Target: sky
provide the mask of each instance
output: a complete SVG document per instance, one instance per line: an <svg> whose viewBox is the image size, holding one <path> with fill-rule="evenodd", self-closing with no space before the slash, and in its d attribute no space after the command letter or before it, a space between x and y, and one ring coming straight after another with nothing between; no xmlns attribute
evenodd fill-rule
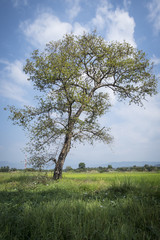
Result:
<svg viewBox="0 0 160 240"><path fill-rule="evenodd" d="M27 81L27 76L24 74L23 69L26 59L30 57L33 50L38 49L43 51L45 44L52 40L55 41L62 38L64 34L69 33L80 35L84 32L90 32L96 29L98 34L102 36L106 41L124 41L128 42L136 48L144 51L151 62L154 62L154 73L158 79L160 76L160 0L45 0L1 0L0 3L0 87L0 165L20 168L24 168L27 155L22 151L28 139L21 128L12 124L8 119L9 113L3 110L7 105L14 105L18 108L22 108L25 105L32 105L34 93L31 83ZM136 162L140 161L151 162L160 162L160 93L155 96L146 100L143 107L120 102L111 94L112 109L100 120L104 125L111 128L111 133L114 138L114 142L110 145L105 145L101 143L95 143L93 146L86 143L79 145L72 149L66 159L65 166L71 166L76 169L81 161L88 167L108 166L111 162L120 162L125 161ZM158 85L158 92L160 89L160 85Z"/></svg>

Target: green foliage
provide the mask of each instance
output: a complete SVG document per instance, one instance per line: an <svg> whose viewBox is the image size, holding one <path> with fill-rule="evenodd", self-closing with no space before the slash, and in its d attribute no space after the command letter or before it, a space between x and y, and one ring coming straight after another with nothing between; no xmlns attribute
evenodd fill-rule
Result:
<svg viewBox="0 0 160 240"><path fill-rule="evenodd" d="M17 171L17 168L11 168L10 171L12 172Z"/></svg>
<svg viewBox="0 0 160 240"><path fill-rule="evenodd" d="M79 169L85 169L85 163L81 162L79 164Z"/></svg>
<svg viewBox="0 0 160 240"><path fill-rule="evenodd" d="M77 141L82 142L86 140L92 144L96 140L106 143L110 143L113 139L110 133L110 129L103 127L99 124L99 118L105 114L111 106L109 92L113 91L120 101L127 100L131 103L142 104L142 102L147 96L151 96L157 93L157 81L152 71L152 65L146 57L145 53L134 48L126 42L121 43L117 42L107 42L94 32L90 34L85 33L81 36L76 36L72 34L64 36L61 40L47 44L45 50L41 53L36 49L32 54L31 59L27 59L24 69L25 73L29 76L28 80L32 82L35 88L41 92L41 95L36 99L38 103L36 107L26 106L22 109L17 109L13 106L9 107L11 113L10 118L14 123L19 125L28 130L30 134L30 140L28 146L28 152L32 155L31 162L35 167L41 166L50 161L57 164L60 159L64 161L72 145Z"/></svg>
<svg viewBox="0 0 160 240"><path fill-rule="evenodd" d="M4 166L0 167L0 172L9 172L10 170L9 166Z"/></svg>
<svg viewBox="0 0 160 240"><path fill-rule="evenodd" d="M66 167L65 171L68 172L69 171L73 171L73 170L71 166L66 166Z"/></svg>
<svg viewBox="0 0 160 240"><path fill-rule="evenodd" d="M16 173L1 173L0 176L0 233L0 239L7 240L13 239L30 240L40 239L42 240L63 239L78 240L83 239L98 240L104 240L108 239L113 240L132 240L150 239L159 240L160 231L159 229L160 205L159 201L160 197L160 187L159 189L160 174L150 173L104 173L98 174L74 173L65 173L62 181L52 182L50 176L43 173L20 173Z"/></svg>
<svg viewBox="0 0 160 240"><path fill-rule="evenodd" d="M37 171L33 168L25 168L24 172L25 171L28 172L32 172Z"/></svg>
<svg viewBox="0 0 160 240"><path fill-rule="evenodd" d="M112 169L112 165L108 165L108 169Z"/></svg>

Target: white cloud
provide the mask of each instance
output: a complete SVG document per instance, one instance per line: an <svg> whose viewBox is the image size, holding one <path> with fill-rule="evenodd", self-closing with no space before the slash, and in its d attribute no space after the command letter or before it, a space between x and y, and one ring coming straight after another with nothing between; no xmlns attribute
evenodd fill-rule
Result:
<svg viewBox="0 0 160 240"><path fill-rule="evenodd" d="M155 63L153 64L155 65L159 65L160 63L160 58L157 58L154 54L152 58L151 57L151 62Z"/></svg>
<svg viewBox="0 0 160 240"><path fill-rule="evenodd" d="M82 34L84 31L87 32L93 27L96 27L98 31L104 30L106 33L106 40L110 41L115 40L122 42L125 40L131 44L136 47L136 45L134 37L134 33L135 23L133 18L129 16L129 14L126 10L118 8L114 10L112 5L106 1L101 4L97 9L95 18L92 19L89 23L84 26L77 22L73 22L72 24L68 22L61 21L57 16L53 15L51 11L47 11L40 14L37 17L33 22L29 21L22 22L20 25L21 30L26 37L29 42L35 47L42 48L48 42L53 40L55 41L61 39L64 35L64 34L72 32L77 35ZM75 18L80 10L80 0L66 0L71 4L72 2L72 7L67 11L71 11L70 18ZM129 1L124 1L124 5L129 4ZM76 11L74 10L75 6L78 6Z"/></svg>
<svg viewBox="0 0 160 240"><path fill-rule="evenodd" d="M106 26L107 28L106 24L107 20L106 21L107 15L107 13L111 11L112 7L113 6L109 3L107 2L103 5L101 5L97 8L96 13L95 19L94 17L92 20L92 22L94 26L98 29L103 30Z"/></svg>
<svg viewBox="0 0 160 240"><path fill-rule="evenodd" d="M160 1L158 0L153 0L147 5L149 12L149 21L153 23L154 30L157 35L160 31Z"/></svg>
<svg viewBox="0 0 160 240"><path fill-rule="evenodd" d="M92 21L93 25L98 29L107 31L106 32L106 40L111 41L116 40L120 42L123 42L124 40L129 43L136 47L136 43L134 37L134 33L135 23L134 18L129 16L129 14L126 10L117 8L114 10L112 5L110 3L106 2L104 4L100 5L97 9L96 16Z"/></svg>
<svg viewBox="0 0 160 240"><path fill-rule="evenodd" d="M23 71L23 63L21 61L17 60L16 60L12 63L5 61L1 61L0 59L0 63L4 63L6 65L4 69L3 70L3 75L4 73L6 77L7 76L8 79L12 80L17 83L23 85L29 85L29 82L27 80L27 76Z"/></svg>
<svg viewBox="0 0 160 240"><path fill-rule="evenodd" d="M127 9L129 8L131 4L131 0L123 0L123 3L125 10L129 10Z"/></svg>
<svg viewBox="0 0 160 240"><path fill-rule="evenodd" d="M57 17L49 13L43 13L38 16L33 23L29 23L28 21L21 23L20 27L24 34L31 43L35 46L43 46L48 42L52 40L57 40L61 38L62 38L63 35L68 32L71 32L72 28L72 27L69 23L65 22L61 22Z"/></svg>
<svg viewBox="0 0 160 240"><path fill-rule="evenodd" d="M75 22L73 26L73 33L76 35L81 35L85 32L88 32L89 30L89 28L85 27L84 27L80 24L77 22Z"/></svg>
<svg viewBox="0 0 160 240"><path fill-rule="evenodd" d="M31 85L30 84L27 80L27 76L23 71L23 64L21 61L17 60L16 60L12 63L4 60L0 60L0 63L4 65L4 67L0 72L0 76L1 80L0 85L0 95L4 97L16 100L22 103L26 103L27 102L25 99L26 91L27 90L23 89Z"/></svg>
<svg viewBox="0 0 160 240"><path fill-rule="evenodd" d="M55 41L60 39L65 35L63 34L74 32L72 33L78 34L82 34L85 30L86 32L86 28L82 26L78 23L74 23L73 25L67 22L63 22L59 20L59 18L48 12L46 12L39 15L38 16L35 20L35 21L31 23L32 22L27 21L20 24L20 28L31 44L39 48L44 46L44 45L50 41Z"/></svg>
<svg viewBox="0 0 160 240"><path fill-rule="evenodd" d="M6 98L12 99L20 102L24 104L28 103L27 102L24 97L25 97L26 92L23 88L19 86L14 83L6 81L2 80L4 81L1 81L0 94L2 96Z"/></svg>
<svg viewBox="0 0 160 240"><path fill-rule="evenodd" d="M14 7L18 7L22 5L27 6L28 4L28 0L12 0L13 5Z"/></svg>
<svg viewBox="0 0 160 240"><path fill-rule="evenodd" d="M117 9L116 11L111 13L109 17L109 25L110 25L107 35L108 40L116 40L122 42L125 40L126 41L134 46L136 46L135 40L134 37L134 33L135 23L133 18L129 16L128 12L126 12L123 10Z"/></svg>
<svg viewBox="0 0 160 240"><path fill-rule="evenodd" d="M69 9L68 8L66 12L71 20L72 20L76 17L77 17L79 13L81 10L80 4L80 0L66 0L66 1L69 5L70 8Z"/></svg>
<svg viewBox="0 0 160 240"><path fill-rule="evenodd" d="M112 126L113 135L114 135L117 142L117 152L126 152L134 153L136 150L138 155L144 148L149 149L153 144L158 145L160 142L160 124L159 126L160 120L160 95L157 95L144 104L145 108L141 108L135 105L128 106L121 104L117 104L114 110L115 119L118 118L118 123L114 123Z"/></svg>

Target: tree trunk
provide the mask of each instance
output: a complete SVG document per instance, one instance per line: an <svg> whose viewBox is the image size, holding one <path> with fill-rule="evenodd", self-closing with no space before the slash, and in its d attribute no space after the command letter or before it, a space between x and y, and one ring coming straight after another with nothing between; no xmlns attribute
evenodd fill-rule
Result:
<svg viewBox="0 0 160 240"><path fill-rule="evenodd" d="M73 121L73 118L71 121L71 108L70 111L68 112L70 112L68 120L68 130L69 130L67 134L66 135L63 147L61 151L57 161L56 160L56 165L54 171L53 179L56 180L60 179L61 177L62 179L62 171L65 160L67 155L69 151L71 146L72 132L76 120ZM74 119L78 118L82 112L85 107L86 106L82 105L77 112L74 117Z"/></svg>
<svg viewBox="0 0 160 240"><path fill-rule="evenodd" d="M56 160L56 164L55 166L53 178L54 180L58 180L58 179L62 178L62 171L65 160L68 153L70 149L71 145L71 140L72 136L70 135L66 135L66 136L63 147L60 153L57 162Z"/></svg>

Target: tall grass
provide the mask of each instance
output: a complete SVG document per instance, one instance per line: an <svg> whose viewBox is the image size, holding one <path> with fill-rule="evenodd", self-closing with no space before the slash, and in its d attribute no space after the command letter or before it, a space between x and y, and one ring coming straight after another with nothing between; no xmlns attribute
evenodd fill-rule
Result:
<svg viewBox="0 0 160 240"><path fill-rule="evenodd" d="M159 240L160 232L160 174L152 173L132 173L86 174L71 174L65 173L63 180L54 183L49 175L34 173L23 173L10 174L0 173L0 240L73 240L122 240Z"/></svg>

